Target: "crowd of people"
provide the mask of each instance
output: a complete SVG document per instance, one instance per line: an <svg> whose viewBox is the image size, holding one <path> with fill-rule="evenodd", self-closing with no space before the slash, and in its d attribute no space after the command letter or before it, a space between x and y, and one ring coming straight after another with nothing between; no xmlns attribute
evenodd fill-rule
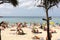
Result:
<svg viewBox="0 0 60 40"><path fill-rule="evenodd" d="M19 22L12 26L13 28L16 24L17 27L16 30L17 28L17 33L18 35L22 35L25 34L23 29L21 28L27 27L27 23L26 22L22 23ZM40 30L38 30L39 28L45 31L47 31L46 23L45 26L41 25L40 24L38 28L38 25L35 23L33 23L33 27L31 23L30 26L32 26L32 32L35 33L43 33L38 31ZM7 22L3 21L1 22L0 23L0 29L3 30L5 30L3 29L10 27L8 26L9 24ZM52 36L51 32L52 33L56 33L56 30L50 29L49 28L51 38ZM46 39L47 40L47 36Z"/></svg>

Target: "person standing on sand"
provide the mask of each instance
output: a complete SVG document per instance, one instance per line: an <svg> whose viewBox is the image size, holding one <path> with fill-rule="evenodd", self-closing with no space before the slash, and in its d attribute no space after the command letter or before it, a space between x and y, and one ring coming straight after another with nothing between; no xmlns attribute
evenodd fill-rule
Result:
<svg viewBox="0 0 60 40"><path fill-rule="evenodd" d="M42 30L43 28L42 23L40 27Z"/></svg>

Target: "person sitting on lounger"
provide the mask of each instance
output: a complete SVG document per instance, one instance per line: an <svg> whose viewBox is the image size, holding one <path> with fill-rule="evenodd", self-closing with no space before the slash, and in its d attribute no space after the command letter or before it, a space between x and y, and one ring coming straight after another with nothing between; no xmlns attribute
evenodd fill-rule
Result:
<svg viewBox="0 0 60 40"><path fill-rule="evenodd" d="M36 28L37 29L33 29L32 32L37 33L38 33L38 29Z"/></svg>
<svg viewBox="0 0 60 40"><path fill-rule="evenodd" d="M34 26L32 30L33 33L38 33L39 31L37 30L39 29Z"/></svg>
<svg viewBox="0 0 60 40"><path fill-rule="evenodd" d="M20 24L19 24L17 28L17 34L19 35L20 33L20 35L24 34L23 30L21 29Z"/></svg>
<svg viewBox="0 0 60 40"><path fill-rule="evenodd" d="M24 24L23 23L22 27L27 27L27 23L25 21Z"/></svg>

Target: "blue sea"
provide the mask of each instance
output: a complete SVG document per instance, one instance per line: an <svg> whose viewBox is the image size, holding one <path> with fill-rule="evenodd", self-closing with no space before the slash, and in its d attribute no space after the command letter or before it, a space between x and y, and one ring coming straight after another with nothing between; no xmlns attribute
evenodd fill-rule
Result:
<svg viewBox="0 0 60 40"><path fill-rule="evenodd" d="M38 17L32 16L34 17L28 16L2 16L4 17L0 17L0 22L3 21L9 22L11 24L19 22L25 22L30 23L31 22L40 23L47 22L43 20L42 19L46 17ZM60 23L60 17L52 17L52 20L49 21L52 21L56 23Z"/></svg>

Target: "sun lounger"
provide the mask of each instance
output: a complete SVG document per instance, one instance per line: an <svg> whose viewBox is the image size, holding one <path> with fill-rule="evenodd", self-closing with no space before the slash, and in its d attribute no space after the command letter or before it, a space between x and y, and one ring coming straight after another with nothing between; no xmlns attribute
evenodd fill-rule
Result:
<svg viewBox="0 0 60 40"><path fill-rule="evenodd" d="M17 31L15 29L11 29L10 31Z"/></svg>
<svg viewBox="0 0 60 40"><path fill-rule="evenodd" d="M33 36L35 37L32 37L32 39L39 39L41 38L37 36Z"/></svg>
<svg viewBox="0 0 60 40"><path fill-rule="evenodd" d="M40 34L43 32L34 32L32 33Z"/></svg>
<svg viewBox="0 0 60 40"><path fill-rule="evenodd" d="M27 33L18 33L18 35L25 35Z"/></svg>
<svg viewBox="0 0 60 40"><path fill-rule="evenodd" d="M42 37L35 36L31 39L36 40L44 40L44 38Z"/></svg>
<svg viewBox="0 0 60 40"><path fill-rule="evenodd" d="M18 30L17 29L17 34L20 35L25 35L27 33L24 33L22 29Z"/></svg>

